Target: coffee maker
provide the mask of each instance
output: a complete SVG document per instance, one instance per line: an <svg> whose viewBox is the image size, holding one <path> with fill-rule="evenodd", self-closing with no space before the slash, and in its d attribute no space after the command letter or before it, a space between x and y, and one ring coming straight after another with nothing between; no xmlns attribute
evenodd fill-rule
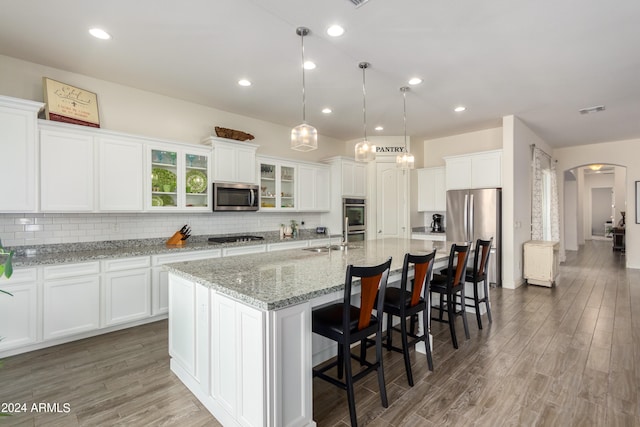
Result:
<svg viewBox="0 0 640 427"><path fill-rule="evenodd" d="M444 232L444 229L442 224L443 216L444 215L438 214L433 214L432 218L433 220L431 224L431 231L436 233L440 233Z"/></svg>

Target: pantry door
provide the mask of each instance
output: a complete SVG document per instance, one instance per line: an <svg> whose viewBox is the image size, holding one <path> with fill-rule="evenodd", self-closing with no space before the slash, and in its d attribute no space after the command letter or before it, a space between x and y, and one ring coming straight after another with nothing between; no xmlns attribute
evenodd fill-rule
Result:
<svg viewBox="0 0 640 427"><path fill-rule="evenodd" d="M409 238L410 234L409 225L409 211L408 207L409 181L409 171L398 169L395 163L376 163L376 194L377 204L376 227L376 234L377 238L385 238L389 237L404 238Z"/></svg>

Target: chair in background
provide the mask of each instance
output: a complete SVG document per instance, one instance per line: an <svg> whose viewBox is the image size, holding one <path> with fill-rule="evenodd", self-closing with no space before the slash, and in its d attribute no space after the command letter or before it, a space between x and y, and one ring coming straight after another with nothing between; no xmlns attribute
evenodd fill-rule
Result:
<svg viewBox="0 0 640 427"><path fill-rule="evenodd" d="M443 270L446 274L434 274L431 280L429 291L431 299L433 293L439 294L439 305L432 305L431 308L439 311L438 317L431 317L432 320L448 323L454 348L458 349L458 344L455 327L455 317L462 316L466 339L470 338L465 308L466 304L464 287L465 283L466 268L467 264L470 245L464 245L452 244L449 257L447 269ZM443 320L443 313L447 311L447 319ZM455 300L459 297L459 303Z"/></svg>
<svg viewBox="0 0 640 427"><path fill-rule="evenodd" d="M409 385L413 386L414 384L409 355L409 347L421 341L425 343L426 354L429 370L433 371L433 365L431 348L429 336L429 321L428 317L429 297L428 291L436 250L426 255L419 255L405 254L403 265L400 288L394 287L387 287L383 309L387 316L386 349L403 353L406 373ZM413 331L413 319L422 311L423 321L423 334L418 336ZM393 347L392 342L392 330L399 331L401 335L402 347ZM400 317L400 328L393 327L393 316ZM413 265L414 274L414 280L408 280L409 268ZM411 322L411 331L407 331L407 320ZM413 338L409 343L408 338Z"/></svg>
<svg viewBox="0 0 640 427"><path fill-rule="evenodd" d="M312 311L312 331L338 343L338 356L336 360L318 369L313 369L313 376L327 381L347 391L348 402L352 426L357 426L357 420L354 395L354 383L373 371L377 371L381 399L383 407L388 407L382 360L382 320L383 306L391 262L391 258L386 262L376 266L361 267L349 265L346 271L344 297L343 302L335 303L320 307ZM376 359L373 363L367 362L362 355L366 354L363 348L359 357L351 353L351 344L361 342L366 348L366 341L371 335L375 335ZM359 306L352 304L352 284L355 278L360 280L361 289ZM354 375L352 371L351 358L358 360L365 368ZM325 372L337 365L337 373L338 379L328 376ZM343 374L347 374L345 380L341 381ZM375 307L376 315L372 314Z"/></svg>

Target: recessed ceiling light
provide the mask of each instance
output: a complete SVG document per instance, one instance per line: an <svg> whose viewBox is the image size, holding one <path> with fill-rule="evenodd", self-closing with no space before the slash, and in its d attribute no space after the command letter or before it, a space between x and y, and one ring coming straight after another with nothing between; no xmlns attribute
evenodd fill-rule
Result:
<svg viewBox="0 0 640 427"><path fill-rule="evenodd" d="M331 25L327 30L327 34L330 36L334 37L338 37L344 34L344 28L338 25Z"/></svg>
<svg viewBox="0 0 640 427"><path fill-rule="evenodd" d="M246 86L244 87L251 86L252 83L248 80L244 79L242 79L238 81L238 84L241 86Z"/></svg>
<svg viewBox="0 0 640 427"><path fill-rule="evenodd" d="M308 70L312 70L316 68L316 64L314 62L310 61L305 61L304 66L305 69Z"/></svg>
<svg viewBox="0 0 640 427"><path fill-rule="evenodd" d="M600 105L596 106L585 108L579 110L580 114L588 114L600 112L605 110L605 106L603 105Z"/></svg>
<svg viewBox="0 0 640 427"><path fill-rule="evenodd" d="M412 78L407 82L411 85L416 85L422 83L423 80L417 77L413 77L415 78Z"/></svg>
<svg viewBox="0 0 640 427"><path fill-rule="evenodd" d="M323 108L321 113L328 114L332 113L332 109L330 108Z"/></svg>
<svg viewBox="0 0 640 427"><path fill-rule="evenodd" d="M458 106L454 108L454 111L457 112L462 112L466 110L466 107L464 106Z"/></svg>
<svg viewBox="0 0 640 427"><path fill-rule="evenodd" d="M377 126L373 129L377 131L382 131L384 129L383 126Z"/></svg>
<svg viewBox="0 0 640 427"><path fill-rule="evenodd" d="M101 29L97 28L93 28L89 30L89 33L93 36L99 39L106 40L111 39L111 35L105 31Z"/></svg>

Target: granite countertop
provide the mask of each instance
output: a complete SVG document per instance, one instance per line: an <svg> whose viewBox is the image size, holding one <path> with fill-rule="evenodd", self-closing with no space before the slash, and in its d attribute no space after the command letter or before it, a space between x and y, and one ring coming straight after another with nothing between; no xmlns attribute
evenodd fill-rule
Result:
<svg viewBox="0 0 640 427"><path fill-rule="evenodd" d="M279 232L253 232L216 235L191 236L186 242L185 247L167 247L165 238L129 240L122 240L65 244L41 245L35 246L6 248L15 250L12 264L15 268L71 263L138 256L144 256L219 249L228 247L251 246L298 240L304 240L323 239L329 237L323 234L316 234L315 231L301 230L299 236L295 239L280 239ZM224 243L209 243L207 238L237 235L239 234L261 236L264 240ZM338 239L338 235L331 238Z"/></svg>
<svg viewBox="0 0 640 427"><path fill-rule="evenodd" d="M437 249L436 262L445 262L448 258L446 243L420 240L388 238L354 243L349 249L324 252L315 252L298 249L207 260L175 263L164 265L168 271L186 279L211 288L219 292L262 310L277 310L343 289L346 269L347 265L377 265L392 257L391 274L401 272L405 253L424 254Z"/></svg>
<svg viewBox="0 0 640 427"><path fill-rule="evenodd" d="M441 236L446 235L446 232L435 232L431 231L431 227L427 226L423 226L421 227L413 227L412 230L412 234L421 234L432 235Z"/></svg>

